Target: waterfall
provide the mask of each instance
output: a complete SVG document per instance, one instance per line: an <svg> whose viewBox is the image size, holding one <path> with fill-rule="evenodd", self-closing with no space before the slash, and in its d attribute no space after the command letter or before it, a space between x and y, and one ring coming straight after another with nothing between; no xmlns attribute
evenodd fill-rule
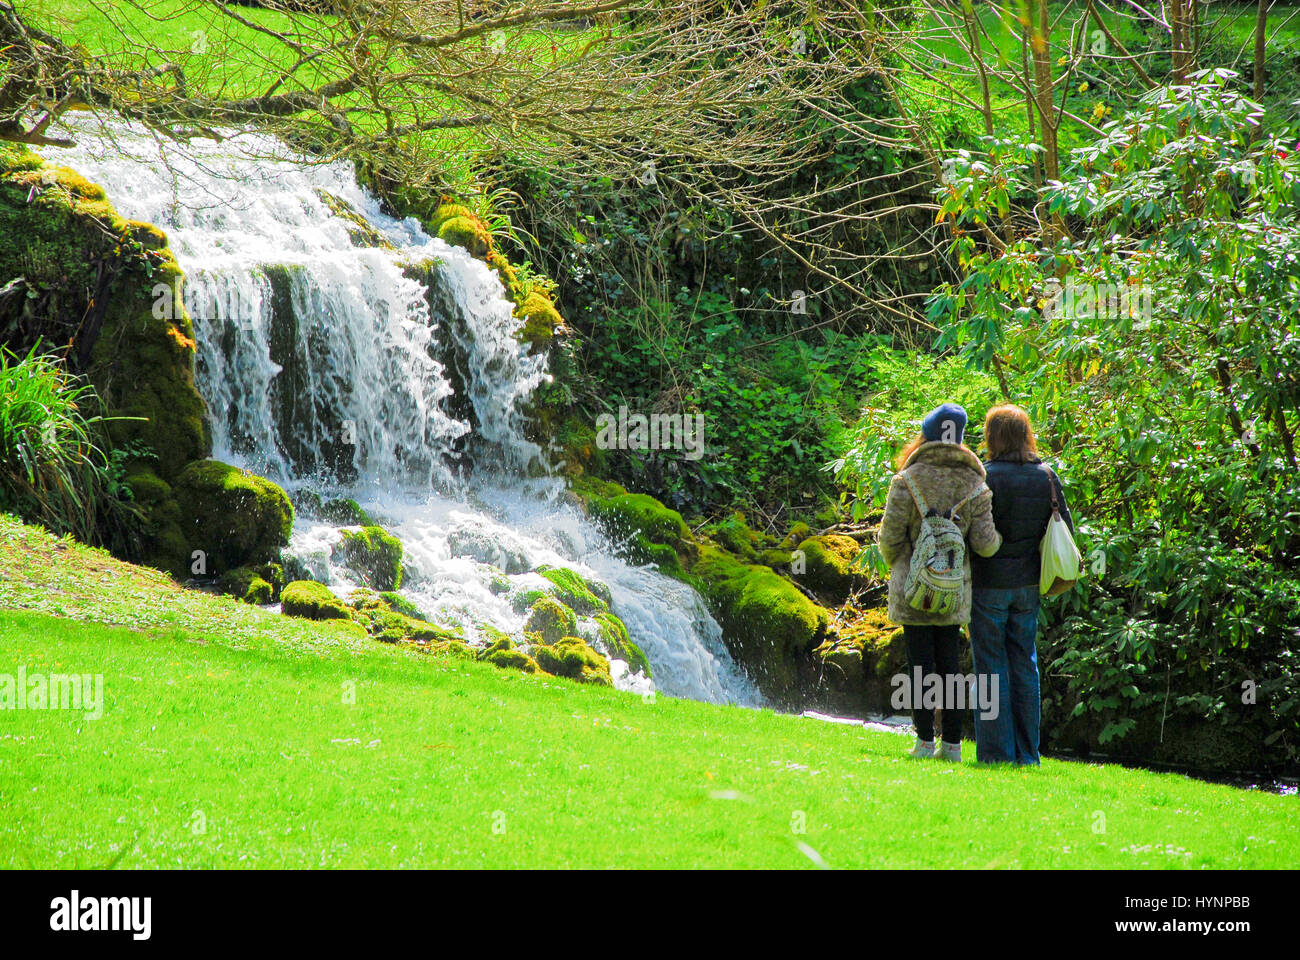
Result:
<svg viewBox="0 0 1300 960"><path fill-rule="evenodd" d="M562 483L544 474L541 450L525 438L522 404L548 377L543 357L531 355L513 336L518 322L494 272L466 252L427 235L416 220L396 221L360 186L349 163L308 162L271 138L247 133L183 146L161 143L138 127L117 125L73 129L78 146L47 155L104 186L119 214L162 227L186 278L183 297L196 329L196 383L209 408L215 456L272 478L290 490L354 498L404 543L403 595L439 624L461 627L470 641L483 642L485 626L519 635L526 618L511 598L548 584L537 571L545 565L568 567L611 588L612 608L651 663L654 682L612 661L616 687L747 706L762 703L758 691L724 648L720 628L690 586L620 560L600 532L561 496ZM346 528L303 515L295 521L288 554L342 597L359 585L351 571L330 561L331 549ZM578 632L599 647L593 622L580 620Z"/></svg>

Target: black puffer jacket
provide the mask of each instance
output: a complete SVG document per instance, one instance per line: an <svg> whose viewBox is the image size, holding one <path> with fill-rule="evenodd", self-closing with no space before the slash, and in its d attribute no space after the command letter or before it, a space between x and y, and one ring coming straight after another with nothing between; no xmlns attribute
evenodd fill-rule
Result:
<svg viewBox="0 0 1300 960"><path fill-rule="evenodd" d="M1062 517L1073 532L1073 523L1059 478L1050 468L1037 461L1022 464L1014 461L1000 460L985 462L986 482L993 494L992 513L995 526L1002 537L1002 546L991 558L972 556L973 588L978 589L1009 589L1039 584L1040 575L1040 543L1052 513L1050 483L1055 485Z"/></svg>

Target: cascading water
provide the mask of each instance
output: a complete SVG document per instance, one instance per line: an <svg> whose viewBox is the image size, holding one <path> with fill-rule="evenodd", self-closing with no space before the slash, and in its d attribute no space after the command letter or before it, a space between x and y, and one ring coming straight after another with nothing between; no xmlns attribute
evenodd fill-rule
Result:
<svg viewBox="0 0 1300 960"><path fill-rule="evenodd" d="M622 689L749 705L762 702L754 686L726 652L718 625L689 586L618 559L600 533L562 498L560 482L536 475L542 452L525 438L521 404L547 377L543 358L530 355L512 334L518 323L494 273L466 252L427 235L414 220L393 220L359 184L349 163L306 163L269 138L245 134L183 147L159 144L142 130L118 125L108 130L76 129L77 147L49 156L104 185L120 213L162 227L186 277L184 300L195 324L197 384L210 409L215 456L273 478L289 489L355 498L403 542L405 577L400 592L439 624L461 626L467 639L482 640L484 626L519 635L526 616L511 599L549 584L535 571L546 565L568 567L611 588L612 608L651 663L654 682L613 660L615 683ZM288 551L313 575L344 597L359 584L352 571L331 561L331 550L346 528L300 515ZM601 648L592 621L583 620L578 632Z"/></svg>

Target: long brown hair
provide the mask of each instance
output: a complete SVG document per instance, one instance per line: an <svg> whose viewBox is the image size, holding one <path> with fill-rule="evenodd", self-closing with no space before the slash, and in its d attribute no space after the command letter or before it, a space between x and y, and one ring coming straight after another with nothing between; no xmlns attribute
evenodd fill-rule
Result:
<svg viewBox="0 0 1300 960"><path fill-rule="evenodd" d="M984 443L991 460L1007 460L1022 463L1039 461L1037 442L1028 413L1022 408L1013 404L1005 404L989 409L984 424Z"/></svg>
<svg viewBox="0 0 1300 960"><path fill-rule="evenodd" d="M899 453L895 460L895 469L901 472L911 457L920 446L928 442L922 434L918 434L915 438L908 443Z"/></svg>

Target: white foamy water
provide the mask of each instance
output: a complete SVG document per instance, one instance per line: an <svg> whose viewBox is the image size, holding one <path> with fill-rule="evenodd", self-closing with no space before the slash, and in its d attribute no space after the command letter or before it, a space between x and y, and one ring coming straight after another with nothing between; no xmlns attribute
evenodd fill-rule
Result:
<svg viewBox="0 0 1300 960"><path fill-rule="evenodd" d="M511 599L547 584L536 571L543 565L568 567L611 588L612 607L651 662L654 682L612 662L617 687L627 690L751 705L762 702L754 685L726 652L719 627L691 587L617 558L600 532L561 497L557 480L524 480L541 463L541 451L525 438L522 404L547 377L544 358L531 355L513 336L518 323L494 273L464 252L424 233L417 221L390 218L358 183L349 163L311 164L289 156L282 145L258 135L163 148L139 129L117 126L108 131L76 129L77 148L47 151L47 160L71 166L105 188L120 214L161 226L187 278L184 299L193 319L198 350L195 379L209 407L216 458L246 466L287 486L355 498L405 545L403 595L435 622L462 627L468 640L481 640L485 624L518 635L526 618ZM301 515L295 523L289 553L342 597L357 585L350 571L330 561L331 548L345 528ZM580 621L579 632L600 648L593 623Z"/></svg>

